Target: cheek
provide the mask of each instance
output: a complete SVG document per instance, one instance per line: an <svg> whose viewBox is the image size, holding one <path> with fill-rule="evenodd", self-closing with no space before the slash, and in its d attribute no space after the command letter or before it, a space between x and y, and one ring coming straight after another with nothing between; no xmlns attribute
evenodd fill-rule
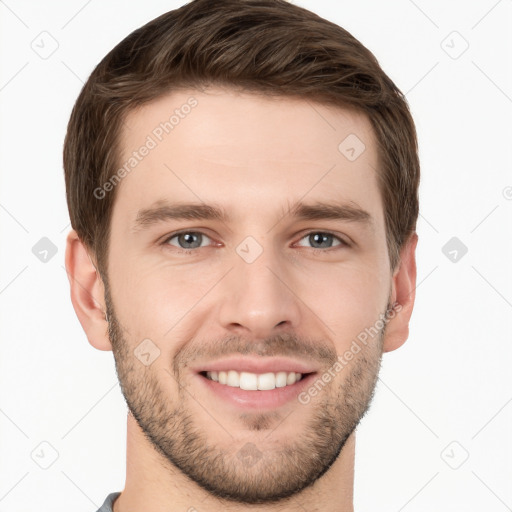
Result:
<svg viewBox="0 0 512 512"><path fill-rule="evenodd" d="M158 340L166 336L176 336L200 308L196 306L203 299L219 280L218 272L208 266L192 265L172 266L165 262L146 261L142 259L136 262L131 262L127 259L115 265L111 272L112 297L119 320L128 330L132 339L147 338Z"/></svg>
<svg viewBox="0 0 512 512"><path fill-rule="evenodd" d="M331 268L324 271L316 272L307 279L302 281L301 290L298 294L304 301L316 314L323 323L329 327L327 334L332 336L338 347L338 351L342 350L365 329L375 325L380 315L385 310L388 291L384 284L385 280L377 270L370 270L366 267L354 265L344 265L335 270Z"/></svg>

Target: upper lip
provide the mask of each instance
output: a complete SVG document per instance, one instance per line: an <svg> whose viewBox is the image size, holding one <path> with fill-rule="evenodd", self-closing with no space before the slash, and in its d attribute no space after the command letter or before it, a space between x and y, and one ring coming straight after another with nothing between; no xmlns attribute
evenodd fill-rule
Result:
<svg viewBox="0 0 512 512"><path fill-rule="evenodd" d="M209 362L195 368L195 372L218 371L223 371L234 370L239 372L262 373L276 373L281 371L288 372L294 372L303 374L316 372L316 369L312 367L310 363L292 359L280 357L261 357L257 358L241 357L232 357L225 359Z"/></svg>

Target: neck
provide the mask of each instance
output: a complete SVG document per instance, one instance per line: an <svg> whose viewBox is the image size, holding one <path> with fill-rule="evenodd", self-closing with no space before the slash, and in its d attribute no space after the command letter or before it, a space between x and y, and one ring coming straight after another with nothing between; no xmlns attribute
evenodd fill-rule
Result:
<svg viewBox="0 0 512 512"><path fill-rule="evenodd" d="M125 512L135 510L143 510L147 512L169 512L207 510L211 512L234 512L245 511L250 508L251 512L295 512L307 510L311 512L315 511L330 512L353 512L353 493L355 446L355 431L351 434L338 457L326 473L313 484L299 494L275 504L249 505L222 500L210 494L191 480L154 449L131 414L128 414L127 429L127 468L125 488L114 504L114 512Z"/></svg>

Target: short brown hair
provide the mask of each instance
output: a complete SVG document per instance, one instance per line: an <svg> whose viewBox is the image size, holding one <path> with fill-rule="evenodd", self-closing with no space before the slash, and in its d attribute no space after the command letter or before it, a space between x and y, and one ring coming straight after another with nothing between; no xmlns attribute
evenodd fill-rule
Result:
<svg viewBox="0 0 512 512"><path fill-rule="evenodd" d="M380 67L374 55L343 28L305 9L282 0L194 0L182 7L164 14L131 33L105 56L92 73L81 91L71 114L64 146L64 164L67 200L72 227L96 259L102 277L106 278L110 224L116 189L99 200L93 192L113 176L119 164L120 137L121 127L126 115L136 107L180 88L203 88L213 84L271 96L296 97L329 105L354 109L367 115L376 134L379 163L378 180L383 203L391 271L398 266L401 248L415 231L419 208L418 194L420 170L415 126L404 96Z"/></svg>

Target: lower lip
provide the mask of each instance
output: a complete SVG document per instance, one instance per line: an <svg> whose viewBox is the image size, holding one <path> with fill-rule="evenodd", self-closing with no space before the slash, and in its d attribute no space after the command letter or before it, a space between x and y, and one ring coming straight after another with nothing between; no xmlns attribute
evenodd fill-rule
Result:
<svg viewBox="0 0 512 512"><path fill-rule="evenodd" d="M297 400L298 395L307 387L311 384L315 377L316 372L302 377L301 380L293 384L271 390L244 390L239 388L221 384L206 377L201 374L197 374L200 380L208 389L227 402L240 408L247 409L270 409L282 406L293 400Z"/></svg>

